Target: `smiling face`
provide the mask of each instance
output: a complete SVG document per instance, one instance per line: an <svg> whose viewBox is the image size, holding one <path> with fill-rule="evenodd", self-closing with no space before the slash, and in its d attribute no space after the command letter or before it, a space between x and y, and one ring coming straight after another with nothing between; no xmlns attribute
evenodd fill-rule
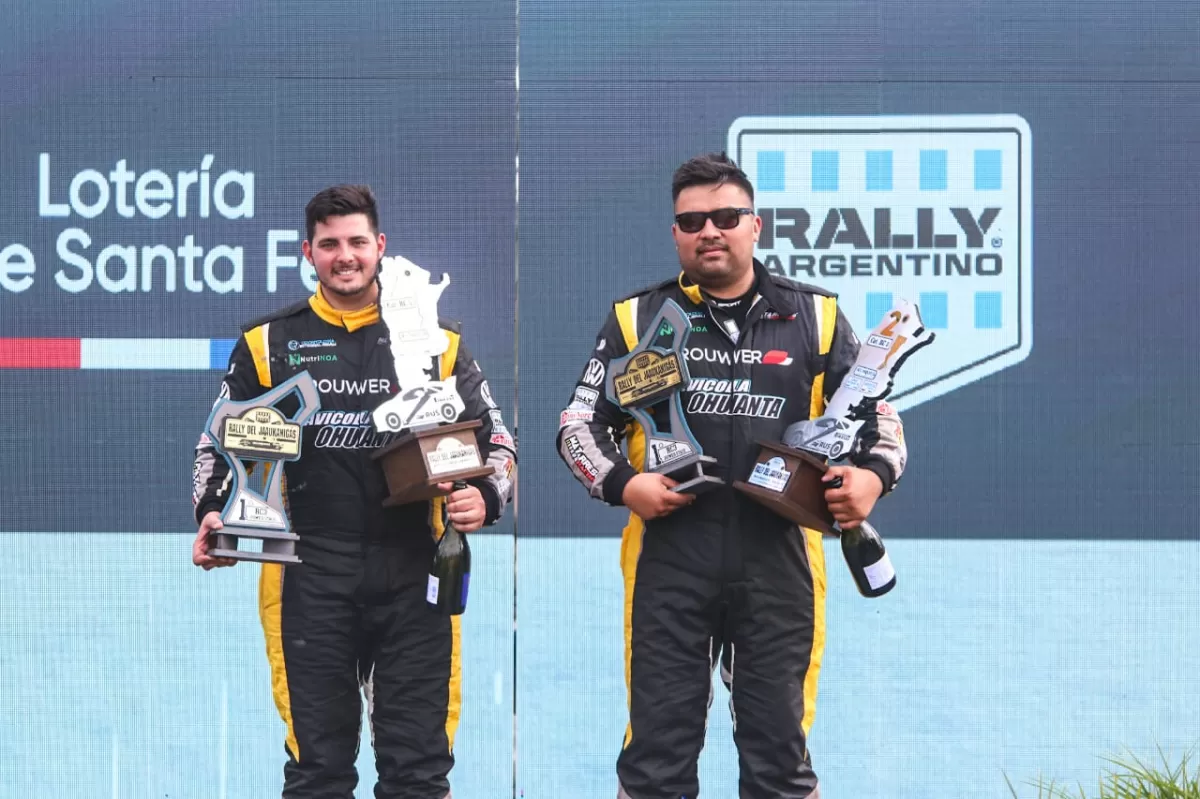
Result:
<svg viewBox="0 0 1200 799"><path fill-rule="evenodd" d="M751 213L734 214L731 210L724 213L726 220L706 218L698 231L686 232L677 221L672 227L681 267L690 280L709 291L723 292L748 283L753 267L753 249L761 228L761 218ZM753 203L749 195L742 187L730 182L691 186L680 191L674 206L676 216L692 212L711 212L720 209L752 209ZM733 226L727 229L717 226L720 221L733 222Z"/></svg>
<svg viewBox="0 0 1200 799"><path fill-rule="evenodd" d="M372 303L377 295L376 277L379 262L384 253L386 240L384 235L373 230L370 219L363 212L343 215L334 215L315 223L311 241L304 241L302 247L305 256L314 266L318 279L330 304L342 310L354 310Z"/></svg>

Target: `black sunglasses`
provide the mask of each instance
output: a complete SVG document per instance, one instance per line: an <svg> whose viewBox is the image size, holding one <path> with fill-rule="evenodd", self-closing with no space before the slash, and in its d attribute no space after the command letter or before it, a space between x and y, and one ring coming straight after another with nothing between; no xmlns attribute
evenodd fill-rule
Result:
<svg viewBox="0 0 1200 799"><path fill-rule="evenodd" d="M741 215L750 215L754 213L753 209L726 207L707 212L686 212L675 215L675 220L680 230L686 233L697 233L703 229L707 220L711 219L718 229L727 230L735 228L739 224Z"/></svg>

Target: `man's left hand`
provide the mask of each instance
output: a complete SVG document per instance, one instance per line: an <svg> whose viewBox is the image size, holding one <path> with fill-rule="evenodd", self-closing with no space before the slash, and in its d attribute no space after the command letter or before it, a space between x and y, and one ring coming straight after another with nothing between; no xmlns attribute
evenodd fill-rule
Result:
<svg viewBox="0 0 1200 799"><path fill-rule="evenodd" d="M852 528L866 520L883 490L883 485L878 475L871 470L848 466L831 466L821 480L826 483L839 476L843 479L839 488L827 488L825 492L826 503L834 518L842 528Z"/></svg>
<svg viewBox="0 0 1200 799"><path fill-rule="evenodd" d="M451 492L446 500L448 517L450 521L459 532L468 533L480 529L483 525L486 512L486 505L481 493L477 487L469 485L464 489ZM452 491L453 483L438 483L439 489L443 491Z"/></svg>

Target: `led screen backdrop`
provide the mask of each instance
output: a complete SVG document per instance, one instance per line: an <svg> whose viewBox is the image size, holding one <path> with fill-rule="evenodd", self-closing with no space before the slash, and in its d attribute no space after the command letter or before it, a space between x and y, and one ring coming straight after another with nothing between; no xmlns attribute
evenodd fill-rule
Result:
<svg viewBox="0 0 1200 799"><path fill-rule="evenodd" d="M626 722L619 533L626 514L587 498L554 452L554 431L612 300L674 274L669 184L674 167L694 154L725 149L749 172L765 227L757 254L773 271L832 289L861 335L899 295L916 300L938 339L902 369L894 400L905 420L911 462L901 486L874 514L900 576L897 590L872 602L855 593L835 542L827 543L827 637L811 751L826 797L996 797L1040 774L1092 785L1108 754L1178 752L1197 745L1198 490L1194 404L1198 361L1187 336L1200 286L1196 271L1200 104L1200 12L1187 0L1084 2L589 0L179 3L58 0L8 9L0 44L0 409L0 729L0 795L250 797L278 794L284 755L256 611L257 566L203 573L190 564L192 451L241 323L308 295L313 277L299 264L305 201L332 182L370 182L378 196L389 249L451 279L440 312L457 319L520 443L519 507L473 545L472 605L464 619L464 703L452 782L455 798L611 797ZM726 689L716 680L701 768L703 796L739 795ZM357 796L370 796L374 775L365 727Z"/></svg>
<svg viewBox="0 0 1200 799"><path fill-rule="evenodd" d="M489 376L494 397L513 421L515 410L515 308L516 8L512 2L199 3L122 1L7 4L0 39L0 401L11 422L0 433L0 586L0 796L278 796L284 759L283 728L273 704L257 609L255 564L206 574L190 564L192 451L220 385L229 351L242 323L308 296L313 275L299 267L305 202L322 187L341 182L368 182L376 192L389 251L451 278L438 310L462 322L464 340ZM463 714L455 792L479 796L512 777L512 515L476 545L475 584L483 584L465 626ZM359 791L370 793L374 779L370 746L363 749Z"/></svg>
<svg viewBox="0 0 1200 799"><path fill-rule="evenodd" d="M725 149L753 180L764 227L757 254L771 269L836 291L851 324L864 336L898 295L917 301L938 338L901 369L895 400L905 420L911 461L902 485L873 514L898 571L898 588L880 601L858 597L836 544L827 545L827 640L811 746L824 797L996 797L1040 774L1094 786L1106 754L1194 748L1200 735L1194 639L1200 597L1187 576L1200 566L1194 401L1199 364L1187 334L1200 288L1196 269L1200 102L1199 9L1189 2L802 2L521 2L519 391L523 449L517 592L518 782L544 795L610 796L625 723L619 535L626 514L588 499L549 446L611 301L675 273L669 181L675 166L694 154ZM702 796L738 796L727 691L716 681L701 768ZM568 713L546 697L568 689L581 694Z"/></svg>

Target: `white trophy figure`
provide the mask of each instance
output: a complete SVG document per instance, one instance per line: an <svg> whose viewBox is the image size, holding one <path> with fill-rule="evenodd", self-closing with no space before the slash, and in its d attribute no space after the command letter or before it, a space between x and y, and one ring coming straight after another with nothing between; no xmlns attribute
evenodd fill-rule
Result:
<svg viewBox="0 0 1200 799"><path fill-rule="evenodd" d="M456 390L454 376L442 381L431 380L432 360L446 351L450 341L439 325L437 307L440 296L449 284L449 276L444 273L440 283L430 284L430 272L402 257L390 256L381 260L379 272L380 293L379 300L380 316L389 332L390 349L393 357L399 391L397 395L382 403L373 413L374 425L379 432L395 432L454 422L466 408Z"/></svg>
<svg viewBox="0 0 1200 799"><path fill-rule="evenodd" d="M932 342L935 334L923 326L918 307L910 301L900 298L864 341L855 362L830 400L823 415L816 419L794 423L785 432L782 443L786 446L808 451L835 461L849 451L865 420L861 414L865 401L882 399L891 392L894 376L904 361L917 350Z"/></svg>

